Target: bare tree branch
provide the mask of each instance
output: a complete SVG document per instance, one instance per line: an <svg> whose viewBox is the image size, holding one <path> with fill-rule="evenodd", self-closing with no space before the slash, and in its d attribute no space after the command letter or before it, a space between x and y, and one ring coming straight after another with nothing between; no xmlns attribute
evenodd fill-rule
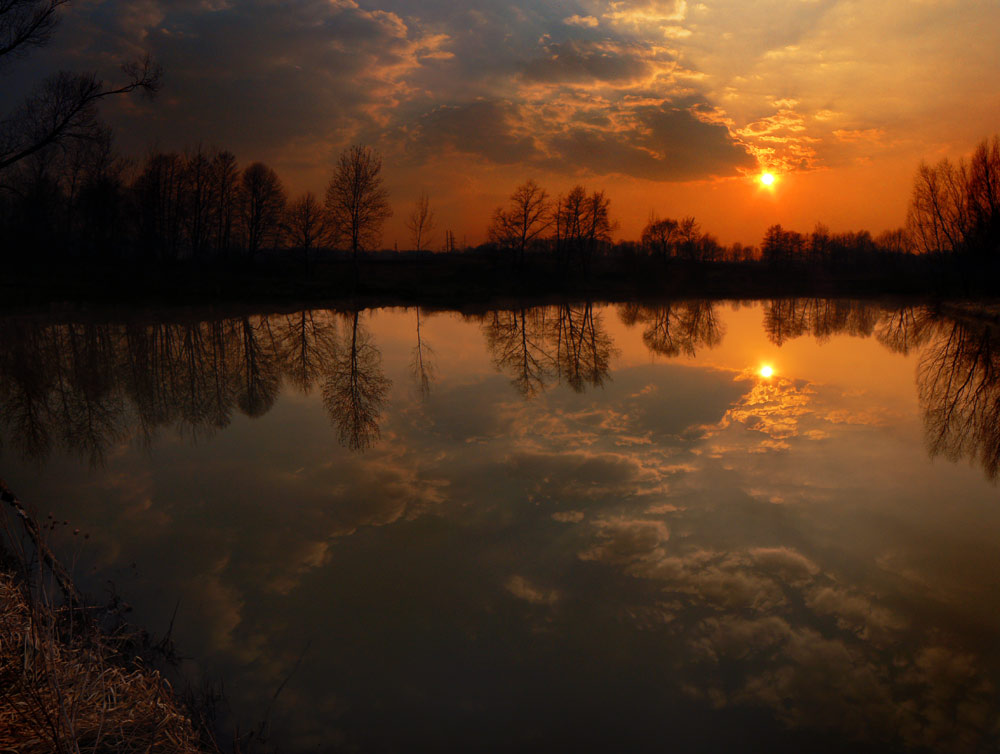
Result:
<svg viewBox="0 0 1000 754"><path fill-rule="evenodd" d="M107 96L126 94L139 90L149 96L154 96L161 86L162 69L147 56L143 60L127 63L121 68L127 80L119 86L107 87L94 73L82 74L61 72L45 80L31 96L13 113L0 121L0 171L52 145L67 139L93 140L102 130L97 118L96 104Z"/></svg>

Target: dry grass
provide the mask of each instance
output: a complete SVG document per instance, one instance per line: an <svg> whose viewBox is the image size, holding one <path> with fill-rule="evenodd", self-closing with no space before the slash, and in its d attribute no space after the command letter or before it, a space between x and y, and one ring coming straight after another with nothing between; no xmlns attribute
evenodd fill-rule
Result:
<svg viewBox="0 0 1000 754"><path fill-rule="evenodd" d="M128 664L78 619L75 627L66 610L53 609L33 596L29 597L11 575L0 573L0 751L30 754L37 752L201 752L198 740L187 717L175 701L171 687L159 673L134 662Z"/></svg>
<svg viewBox="0 0 1000 754"><path fill-rule="evenodd" d="M27 595L9 574L0 574L0 752L31 754L35 752L202 752L192 726L174 699L172 689L158 672L133 663L131 668L105 644L81 626L66 626L66 615Z"/></svg>
<svg viewBox="0 0 1000 754"><path fill-rule="evenodd" d="M169 684L159 672L144 665L140 659L126 654L133 645L126 636L104 634L76 590L68 573L55 558L45 540L45 532L0 479L0 498L13 508L33 546L25 547L13 530L10 519L0 510L0 649L0 754L126 754L156 752L185 754L206 751Z"/></svg>

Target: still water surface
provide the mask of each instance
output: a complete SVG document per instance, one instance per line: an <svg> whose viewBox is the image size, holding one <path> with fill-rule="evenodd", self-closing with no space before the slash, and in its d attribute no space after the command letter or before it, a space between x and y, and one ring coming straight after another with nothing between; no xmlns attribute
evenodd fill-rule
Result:
<svg viewBox="0 0 1000 754"><path fill-rule="evenodd" d="M817 300L742 304L691 302L655 305L545 307L466 316L412 309L191 318L63 323L29 318L0 320L2 473L23 498L71 523L54 542L93 593L110 581L134 607L135 622L163 631L177 606L174 638L192 673L219 680L244 726L270 712L271 733L285 751L535 750L692 751L995 751L1000 743L1000 496L994 482L1000 458L1000 345L995 330L954 310Z"/></svg>

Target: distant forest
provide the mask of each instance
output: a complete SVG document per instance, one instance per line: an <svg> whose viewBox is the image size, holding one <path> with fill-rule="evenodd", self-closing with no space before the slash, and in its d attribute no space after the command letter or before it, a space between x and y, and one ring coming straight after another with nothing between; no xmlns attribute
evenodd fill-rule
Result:
<svg viewBox="0 0 1000 754"><path fill-rule="evenodd" d="M281 251L304 261L335 249L352 253L381 251L381 227L392 211L382 181L382 158L369 147L351 147L341 155L324 198L308 193L290 198L276 171L259 161L241 167L232 152L199 146L183 153L152 151L137 162L117 153L110 128L96 127L83 138L61 139L0 171L0 229L7 263L61 259L130 259L159 264L247 260ZM487 226L487 242L473 249L456 245L452 232L437 233L437 219L426 195L420 197L407 217L409 252L485 252L507 256L514 267L524 266L533 256L546 255L585 271L595 259L644 257L701 262L847 262L874 255L937 254L995 258L1000 247L1000 136L980 143L968 160L919 166L905 226L873 236L867 231L832 233L822 224L804 233L773 225L758 245L722 245L692 217L651 217L638 240L615 240L611 200L603 191L588 192L582 185L554 197L531 179L515 188L505 206L497 208Z"/></svg>
<svg viewBox="0 0 1000 754"><path fill-rule="evenodd" d="M584 278L626 268L639 275L649 274L651 265L690 269L692 265L727 263L790 271L798 267L872 275L928 274L928 264L914 262L915 255L935 258L937 266L961 264L967 275L979 276L985 264L992 282L1000 248L1000 136L981 142L968 159L918 167L905 226L873 236L868 231L833 233L820 224L806 234L774 224L757 246L723 245L692 217L651 217L638 240L615 240L611 199L602 191L589 191L581 185L555 197L531 179L514 189L507 203L487 218L487 242L474 248L458 247L450 230L438 235L437 220L427 195L420 196L405 220L410 232L409 248L396 253L381 249L382 225L392 213L383 181L381 157L370 147L354 146L341 154L323 198L307 193L290 198L277 172L260 161L240 166L233 152L199 146L183 153L152 151L136 162L118 154L110 129L95 123L83 137L58 139L0 171L0 234L4 265L9 271L51 271L54 262L80 270L122 263L148 270L227 271L257 266L298 276L316 274L316 262L353 259L356 277L358 258L427 257L431 252L491 259L508 273L522 273L543 259L543 267Z"/></svg>

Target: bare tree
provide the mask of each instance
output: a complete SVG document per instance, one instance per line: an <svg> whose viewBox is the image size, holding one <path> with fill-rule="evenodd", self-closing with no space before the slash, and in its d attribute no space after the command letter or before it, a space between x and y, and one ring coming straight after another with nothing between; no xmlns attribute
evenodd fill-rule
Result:
<svg viewBox="0 0 1000 754"><path fill-rule="evenodd" d="M0 5L0 64L5 59L26 53L28 49L43 46L49 41L58 21L57 10L70 0L1 0Z"/></svg>
<svg viewBox="0 0 1000 754"><path fill-rule="evenodd" d="M164 261L172 261L177 258L182 233L184 165L184 159L177 153L150 152L140 172L134 183L132 189L138 212L137 217L139 237L144 248L156 254Z"/></svg>
<svg viewBox="0 0 1000 754"><path fill-rule="evenodd" d="M609 215L610 200L606 197L603 191L595 191L589 197L584 186L577 185L565 196L558 199L552 213L552 220L556 225L556 244L558 253L565 253L566 260L575 256L583 270L589 270L590 261L599 246L610 241L613 228Z"/></svg>
<svg viewBox="0 0 1000 754"><path fill-rule="evenodd" d="M329 225L328 218L315 195L311 192L307 192L290 204L286 213L286 225L288 233L288 243L291 248L301 250L306 271L308 271L310 251L318 245L327 244L329 237Z"/></svg>
<svg viewBox="0 0 1000 754"><path fill-rule="evenodd" d="M254 162L243 171L240 185L241 213L246 251L251 257L268 243L277 244L286 201L286 195L280 180L274 170L260 162Z"/></svg>
<svg viewBox="0 0 1000 754"><path fill-rule="evenodd" d="M214 225L213 236L214 251L218 254L228 254L233 244L234 227L236 223L237 201L239 190L239 168L235 157L230 151L220 151L214 155L211 166L210 195L211 213Z"/></svg>
<svg viewBox="0 0 1000 754"><path fill-rule="evenodd" d="M543 232L548 228L552 221L547 200L548 194L532 179L516 188L510 197L508 207L496 208L488 233L491 241L514 252L515 264L519 267L523 265L526 248Z"/></svg>
<svg viewBox="0 0 1000 754"><path fill-rule="evenodd" d="M105 97L128 93L138 90L152 96L160 88L161 70L148 56L143 61L122 65L125 82L115 86L108 86L93 73L79 74L62 71L47 79L12 113L0 121L0 171L50 146L69 139L93 140L102 128L97 116L97 104Z"/></svg>
<svg viewBox="0 0 1000 754"><path fill-rule="evenodd" d="M202 257L209 243L210 217L210 192L212 173L212 166L210 156L200 144L196 150L185 155L184 163L183 188L184 192L183 211L185 218L185 230L189 247L195 257Z"/></svg>
<svg viewBox="0 0 1000 754"><path fill-rule="evenodd" d="M356 263L359 251L370 249L380 243L383 224L393 214L388 202L388 193L383 184L381 156L371 147L356 145L342 152L336 169L327 189L325 203L333 233L347 244Z"/></svg>
<svg viewBox="0 0 1000 754"><path fill-rule="evenodd" d="M429 209L429 198L424 192L417 200L413 209L406 222L406 227L411 233L411 237L415 250L419 252L430 246L432 242L432 233L435 227L434 212Z"/></svg>
<svg viewBox="0 0 1000 754"><path fill-rule="evenodd" d="M665 259L675 255L679 225L677 221L669 218L660 219L652 215L641 235L641 242L644 249L651 255L655 255Z"/></svg>
<svg viewBox="0 0 1000 754"><path fill-rule="evenodd" d="M143 60L123 64L124 83L107 86L93 73L60 72L43 81L18 108L0 120L0 172L51 146L69 140L95 141L101 138L104 128L97 118L96 105L105 97L139 90L151 96L159 90L162 71L147 55ZM58 10L69 0L0 0L0 67L9 61L49 42L58 22Z"/></svg>

